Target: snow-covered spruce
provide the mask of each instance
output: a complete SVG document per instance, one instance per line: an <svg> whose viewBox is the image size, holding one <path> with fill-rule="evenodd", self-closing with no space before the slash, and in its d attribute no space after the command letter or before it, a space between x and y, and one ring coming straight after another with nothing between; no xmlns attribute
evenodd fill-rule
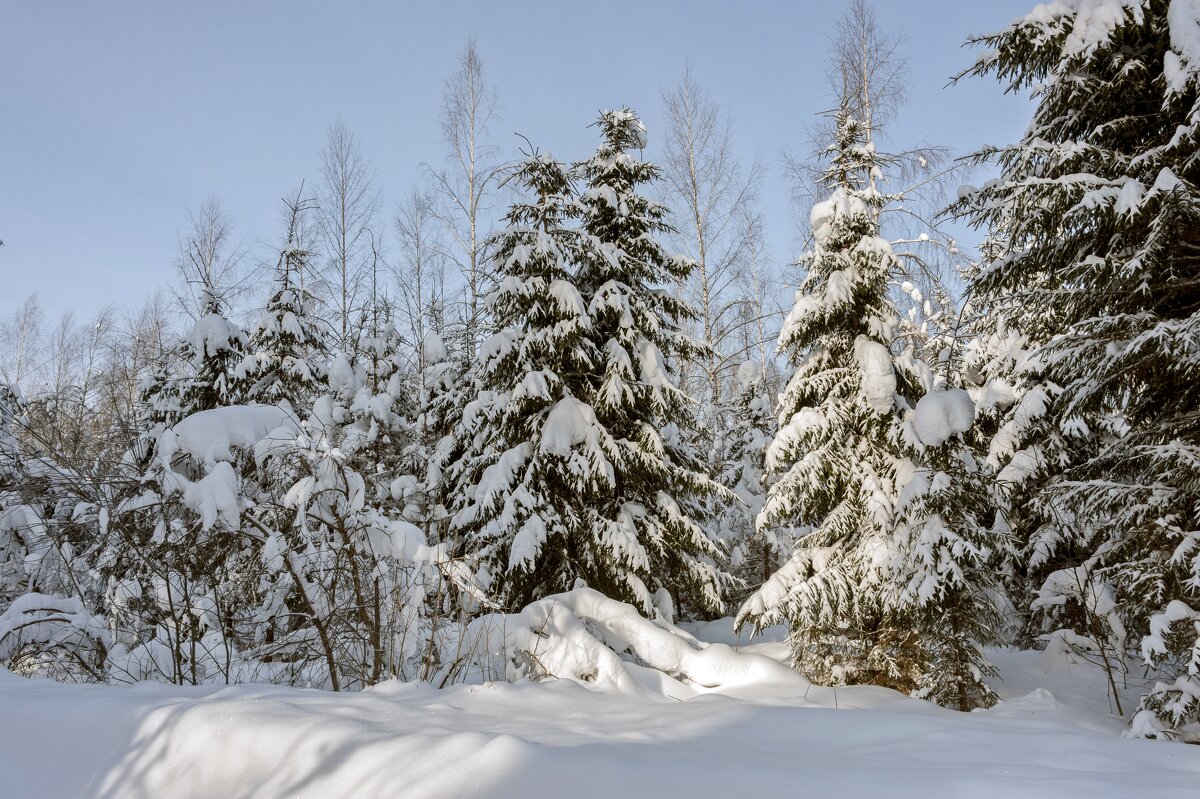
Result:
<svg viewBox="0 0 1200 799"><path fill-rule="evenodd" d="M1166 678L1146 695L1132 726L1136 734L1200 740L1200 631L1179 608L1200 608L1200 427L1195 390L1200 369L1200 289L1196 280L1199 240L1200 118L1196 113L1200 70L1200 16L1187 0L1044 5L1000 33L978 40L989 50L969 73L994 74L1013 90L1033 86L1038 105L1026 136L1016 145L980 153L1001 166L1001 178L962 199L958 208L1002 237L1008 254L977 276L972 291L998 309L1035 308L1041 319L1024 314L1016 328L1030 337L1033 365L1062 392L1050 399L1044 428L1094 446L1062 463L1031 500L1044 516L1069 519L1066 534L1037 541L1043 558L1064 557L1115 587L1124 627L1145 637L1143 654Z"/></svg>
<svg viewBox="0 0 1200 799"><path fill-rule="evenodd" d="M666 210L638 191L659 178L659 169L629 152L646 144L646 127L631 110L604 111L597 123L603 140L593 157L574 165L575 176L585 185L577 201L582 239L576 283L587 309L594 366L585 402L593 409L597 423L617 446L611 489L586 510L608 564L592 587L648 610L656 593L658 609L670 615L669 600L694 611L719 609L725 576L715 563L722 552L707 526L706 497L723 490L706 472L695 448L697 422L692 402L679 388L671 363L701 354L703 346L689 337L680 326L693 312L666 287L689 276L695 262L667 252L657 237L667 232Z"/></svg>
<svg viewBox="0 0 1200 799"><path fill-rule="evenodd" d="M897 617L891 624L900 633L891 646L896 672L908 674L912 694L961 710L993 704L996 695L984 680L996 672L983 653L983 646L1002 642L1001 588L996 565L1006 561L1010 545L1007 525L999 512L991 473L976 458L963 438L974 423L974 405L964 389L929 392L918 402L904 430L913 464L902 470L889 565L884 574L886 615Z"/></svg>
<svg viewBox="0 0 1200 799"><path fill-rule="evenodd" d="M310 254L302 245L301 236L304 205L291 205L285 246L280 253L276 269L275 290L251 333L246 355L237 368L237 392L242 401L274 404L286 401L294 408L304 408L320 388L325 376L327 356L325 342L309 312L313 304L312 294L303 286L303 275L308 269Z"/></svg>
<svg viewBox="0 0 1200 799"><path fill-rule="evenodd" d="M917 691L916 675L901 652L914 632L894 609L893 527L898 493L898 470L909 467L900 430L908 402L930 383L928 369L909 355L895 357L891 351L899 316L888 297L889 282L900 270L889 243L880 236L878 217L889 198L874 188L881 172L861 124L843 110L838 116L830 166L823 177L831 196L812 208L813 249L803 258L808 271L778 341L794 370L780 399L778 432L767 453L767 465L777 476L757 521L760 528L787 526L812 528L798 540L793 556L740 608L739 624L750 622L759 627L786 620L790 626L794 666L817 683L877 683Z"/></svg>
<svg viewBox="0 0 1200 799"><path fill-rule="evenodd" d="M500 285L488 298L488 307L499 331L483 344L476 369L477 395L467 404L456 436L458 457L450 472L459 493L451 528L465 539L465 549L479 559L494 596L503 606L516 608L533 599L569 588L577 579L603 583L602 572L611 560L588 509L595 499L611 491L618 449L587 403L594 348L586 336L590 325L583 299L574 283L573 264L579 249L579 233L566 228L572 200L572 183L566 168L547 154L532 154L512 175L531 199L510 208L506 227L492 239Z"/></svg>
<svg viewBox="0 0 1200 799"><path fill-rule="evenodd" d="M470 383L466 378L461 361L450 355L441 336L431 331L417 347L415 369L404 383L408 393L407 439L402 449L399 473L389 486L393 500L401 506L404 518L419 527L428 542L450 541L448 530L451 487L444 474L444 467L454 456L454 433L461 415Z"/></svg>
<svg viewBox="0 0 1200 799"><path fill-rule="evenodd" d="M789 527L756 527L755 521L765 502L770 482L766 465L766 453L778 428L761 365L754 361L745 361L738 369L727 422L719 438L715 460L721 465L719 481L734 494L732 498L717 497L718 514L715 521L721 538L729 548L730 571L742 582L730 588L735 607L767 580L790 554L796 533Z"/></svg>
<svg viewBox="0 0 1200 799"><path fill-rule="evenodd" d="M214 286L204 286L202 290L203 303L200 315L180 344L176 359L184 372L178 375L165 367L143 390L143 402L149 407L149 419L153 423L169 426L196 412L233 404L238 400L235 389L237 384L236 371L244 356L247 337L241 326L226 317L223 304Z"/></svg>
<svg viewBox="0 0 1200 799"><path fill-rule="evenodd" d="M629 127L641 124L620 112L603 117L612 123L610 165L624 170L590 195L624 203L627 215L607 223L608 242L568 226L573 215L590 207L585 197L576 204L570 172L547 155L532 155L515 174L532 197L509 210L507 228L494 238L500 283L488 303L499 330L481 349L477 397L467 405L459 435L461 453L453 473L463 492L452 525L466 537L467 550L480 557L496 598L509 608L572 587L578 580L636 604L648 614L658 607L670 614L671 595L699 588L702 595L715 600L716 571L694 557L714 550L684 509L691 489L679 481L686 475L656 431L664 428L675 396L657 342L672 334L672 324L650 287L667 277L660 248L652 241L657 209L632 191L635 185L653 175L653 167L636 162L623 152ZM577 285L576 269L584 273L596 258L604 258L604 272L591 269L592 290ZM583 172L585 179L597 182L602 175ZM622 249L637 238L640 246Z"/></svg>

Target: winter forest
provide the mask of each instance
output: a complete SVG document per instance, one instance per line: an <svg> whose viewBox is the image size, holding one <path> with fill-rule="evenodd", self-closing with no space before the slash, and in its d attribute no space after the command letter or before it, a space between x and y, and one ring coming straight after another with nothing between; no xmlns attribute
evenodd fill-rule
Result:
<svg viewBox="0 0 1200 799"><path fill-rule="evenodd" d="M736 121L690 66L662 80L659 130L625 106L579 120L594 149L567 153L503 113L487 52L510 44L464 35L453 73L418 77L441 83L440 152L420 153L421 180L402 190L380 184L374 157L348 122L335 120L279 203L277 229L245 232L216 196L181 210L175 277L141 305L50 321L39 296L6 297L0 328L0 756L2 796L609 796L623 777L632 796L723 796L735 790L923 796L1195 796L1199 775L1200 711L1200 5L1193 0L1054 0L970 40L950 84L971 83L1030 99L1021 139L969 152L889 135L911 91L904 40L866 0L848 0L823 54L830 106L812 109L808 133L755 161L741 157ZM793 205L769 215L797 243L794 256L768 252L761 181L772 172L788 181ZM717 753L742 764L721 778L704 759ZM0 218L0 238L23 235Z"/></svg>

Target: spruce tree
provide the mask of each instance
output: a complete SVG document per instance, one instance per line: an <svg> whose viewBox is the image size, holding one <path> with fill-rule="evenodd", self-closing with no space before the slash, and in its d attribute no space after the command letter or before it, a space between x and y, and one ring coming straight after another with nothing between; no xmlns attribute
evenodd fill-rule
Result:
<svg viewBox="0 0 1200 799"><path fill-rule="evenodd" d="M1048 620L1030 606L1050 573L1080 564L1079 549L1062 543L1082 537L1065 514L1040 510L1031 500L1048 480L1090 447L1090 436L1065 435L1050 425L1045 413L1058 387L1047 381L1032 357L1029 335L1021 330L1036 330L1048 309L1029 308L983 296L970 296L961 313L961 330L968 339L962 347L959 374L975 405L977 421L967 437L973 455L992 474L998 510L1010 534L1011 547L1005 560L997 565L1016 614L1009 625L1018 646L1031 648L1048 630ZM981 249L982 259L964 274L969 283L1006 257L1000 237L989 237ZM1080 619L1075 631L1083 632L1085 626Z"/></svg>
<svg viewBox="0 0 1200 799"><path fill-rule="evenodd" d="M761 365L753 361L745 361L736 374L726 426L720 438L717 458L721 464L720 481L734 495L719 502L718 531L730 548L730 571L742 582L730 590L737 606L772 575L782 562L790 556L794 537L790 528L756 528L755 521L765 502L769 483L766 465L766 452L778 428Z"/></svg>
<svg viewBox="0 0 1200 799"><path fill-rule="evenodd" d="M245 331L225 316L223 304L215 288L208 285L203 291L204 303L202 313L185 339L181 355L192 366L193 374L186 382L180 395L181 409L184 415L200 411L234 404L237 398L234 391L236 379L234 373L242 358L247 341Z"/></svg>
<svg viewBox="0 0 1200 799"><path fill-rule="evenodd" d="M448 526L449 484L444 475L447 460L453 457L452 420L460 417L461 395L466 393L467 383L457 361L451 358L440 335L430 331L420 344L417 353L417 368L406 385L412 404L409 421L409 439L403 451L398 476L391 484L391 497L402 506L404 518L419 527L430 544L449 541Z"/></svg>
<svg viewBox="0 0 1200 799"><path fill-rule="evenodd" d="M142 399L150 425L170 426L193 413L234 404L236 400L237 370L243 358L247 341L245 331L225 316L223 306L216 288L205 285L201 291L203 302L200 314L171 357L161 362L142 390Z"/></svg>
<svg viewBox="0 0 1200 799"><path fill-rule="evenodd" d="M587 510L611 491L618 449L587 403L594 360L589 334L590 322L571 273L579 235L565 227L571 207L573 183L565 167L546 155L533 154L513 175L532 198L509 209L505 228L492 239L500 285L488 298L488 310L501 330L483 343L476 371L478 393L466 406L457 435L460 457L451 471L461 494L451 525L465 540L466 550L479 559L498 603L516 608L543 596L571 588L578 578L598 586L612 579L605 574L610 558Z"/></svg>
<svg viewBox="0 0 1200 799"><path fill-rule="evenodd" d="M613 442L611 490L583 509L596 549L593 587L649 610L657 593L659 610L669 611L668 602L683 602L691 610L715 610L721 607L721 590L725 577L715 563L721 550L705 527L709 515L704 500L722 489L707 473L692 443L698 439L694 403L680 390L671 365L701 354L703 348L680 328L692 312L667 286L685 279L694 267L693 260L669 254L657 238L669 230L665 209L638 192L661 177L657 166L637 158L632 151L646 147L646 128L631 110L604 111L598 121L602 142L593 157L574 165L574 173L584 186L577 202L582 236L577 281L591 327L593 377L589 395L576 397L590 409L586 425Z"/></svg>
<svg viewBox="0 0 1200 799"><path fill-rule="evenodd" d="M251 334L246 354L237 369L238 392L243 401L267 404L289 403L293 408L304 408L322 388L326 375L325 342L309 312L313 305L313 296L303 285L303 277L309 270L310 252L303 246L301 224L306 207L301 203L290 203L285 247L281 250L276 267L275 289Z"/></svg>
<svg viewBox="0 0 1200 799"><path fill-rule="evenodd" d="M997 698L984 679L997 673L983 653L982 646L1001 643L1003 626L997 565L1006 561L1010 544L1006 522L999 512L992 472L976 458L964 437L975 422L974 404L966 391L957 388L930 392L918 402L903 432L912 463L901 469L891 556L884 583L888 588L884 603L893 637L890 647L894 673L903 676L910 693L962 711L992 704Z"/></svg>
<svg viewBox="0 0 1200 799"><path fill-rule="evenodd" d="M1142 636L1142 655L1166 677L1148 692L1132 724L1135 734L1200 740L1200 637L1195 619L1200 618L1200 432L1196 390L1200 347L1200 247L1198 75L1200 60L1196 17L1183 2L1154 1L1113 7L1105 16L1068 3L1045 7L996 34L978 39L989 51L968 74L993 74L1011 90L1033 88L1037 106L1029 129L1019 144L979 154L1001 167L1001 178L962 200L958 209L1003 235L1009 255L976 277L971 290L1001 308L1039 308L1041 318L1017 314L1033 348L1032 368L1058 389L1048 405L1043 430L1089 444L1061 462L1031 501L1038 512L1063 519L1064 537L1042 542L1051 554L1064 550L1115 589L1121 627Z"/></svg>
<svg viewBox="0 0 1200 799"><path fill-rule="evenodd" d="M880 235L878 216L889 198L874 188L882 167L861 123L844 109L838 113L830 164L822 179L831 196L812 208L813 247L802 260L808 271L781 332L778 344L794 370L780 398L778 432L768 451L767 464L776 477L757 521L759 528L807 527L790 559L741 607L738 625L751 620L756 627L788 621L794 667L818 683L876 683L911 688L910 675L897 671L893 656L898 633L894 618L885 618L887 587L880 577L889 565L898 468L907 463L900 428L910 398L919 393L919 371L911 358L894 358L892 351L900 316L888 297L889 281L900 271L892 247Z"/></svg>

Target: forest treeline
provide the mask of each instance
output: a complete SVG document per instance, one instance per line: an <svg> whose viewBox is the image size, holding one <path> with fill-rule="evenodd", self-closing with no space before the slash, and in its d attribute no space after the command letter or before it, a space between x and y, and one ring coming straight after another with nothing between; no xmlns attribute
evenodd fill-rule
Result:
<svg viewBox="0 0 1200 799"><path fill-rule="evenodd" d="M994 79L1002 90L1032 94L1034 114L1021 141L954 160L942 147L892 148L887 133L906 92L901 51L859 0L840 18L827 61L834 106L814 121L815 153L791 153L778 168L795 183L804 255L784 269L766 255L758 187L768 167L738 159L731 119L688 70L664 95L658 163L646 159L652 137L632 109L604 110L593 123L597 149L563 162L533 143L503 159L490 138L497 98L473 41L447 81L440 123L447 155L385 220L381 190L351 128L335 123L320 154L320 177L287 195L273 256L254 264L217 200L204 202L180 238L177 281L135 313L47 327L33 297L0 328L0 663L17 673L80 681L272 682L347 691L395 678L447 684L463 677L477 649L470 621L585 585L664 621L734 615L746 629L786 623L795 668L817 684L878 684L962 710L993 704L987 646L1040 647L1101 665L1113 704L1137 736L1200 741L1200 74L1200 19L1184 0L1046 4L997 33L972 40L983 54L957 80ZM963 251L947 229L968 223L984 240L977 254ZM997 177L947 195L973 166ZM1138 707L1121 706L1130 679L1146 683Z"/></svg>

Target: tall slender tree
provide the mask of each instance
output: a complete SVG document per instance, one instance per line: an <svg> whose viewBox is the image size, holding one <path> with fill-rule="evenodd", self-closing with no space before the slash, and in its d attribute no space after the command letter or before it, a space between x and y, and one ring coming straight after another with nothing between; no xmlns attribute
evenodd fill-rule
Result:
<svg viewBox="0 0 1200 799"><path fill-rule="evenodd" d="M375 183L374 170L362 154L357 136L345 122L338 120L330 126L320 156L321 184L316 212L320 243L324 262L322 270L325 293L334 316L334 331L341 351L351 353L356 350L355 332L369 313L366 307L375 234L371 229L379 207L380 193Z"/></svg>
<svg viewBox="0 0 1200 799"><path fill-rule="evenodd" d="M322 387L327 367L325 342L310 314L313 296L303 283L310 270L311 253L305 242L304 227L306 214L312 210L312 204L298 194L285 202L286 236L276 264L275 285L273 293L251 334L246 355L238 367L239 393L245 400L269 404L286 402L296 409L304 407Z"/></svg>
<svg viewBox="0 0 1200 799"><path fill-rule="evenodd" d="M899 268L890 244L879 235L879 211L889 198L875 188L882 166L861 122L844 107L838 114L835 139L829 149L830 163L823 178L830 198L814 206L811 214L814 248L803 257L808 272L778 340L794 370L780 399L778 433L767 454L767 465L777 476L757 521L760 528L787 526L812 528L798 542L792 557L743 605L738 620L759 626L787 620L795 667L821 683L861 682L910 687L910 675L897 670L893 656L895 639L903 633L886 613L887 588L880 576L886 568L897 495L898 470L906 463L900 425L922 383L919 365L892 352L900 317L887 292Z"/></svg>

